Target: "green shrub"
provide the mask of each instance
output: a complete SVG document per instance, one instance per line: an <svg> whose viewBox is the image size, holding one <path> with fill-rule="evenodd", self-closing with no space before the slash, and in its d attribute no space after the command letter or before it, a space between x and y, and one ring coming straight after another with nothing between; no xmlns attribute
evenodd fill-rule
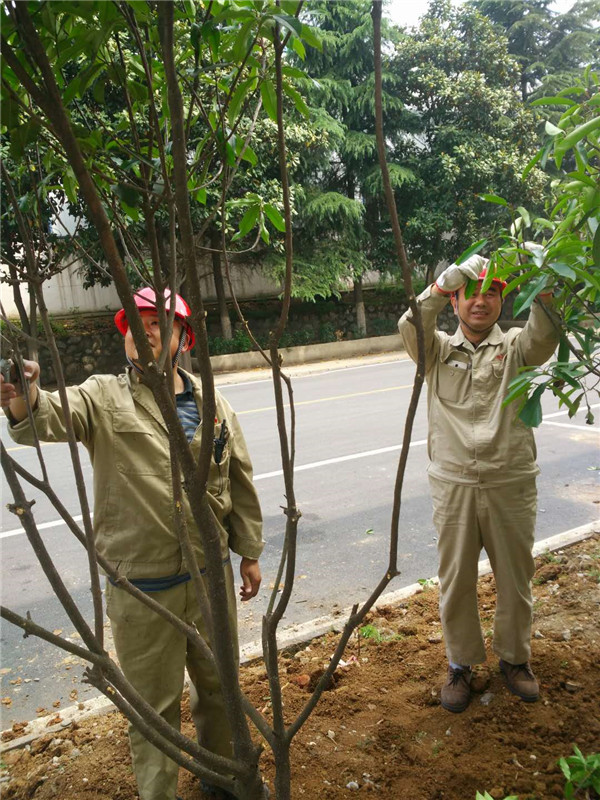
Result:
<svg viewBox="0 0 600 800"><path fill-rule="evenodd" d="M571 800L577 796L588 797L600 796L600 754L596 753L586 757L577 746L573 745L575 755L560 759L558 763L566 779L564 794L566 800ZM584 796L580 794L581 790L593 790L595 794L587 792Z"/></svg>
<svg viewBox="0 0 600 800"><path fill-rule="evenodd" d="M379 336L390 335L398 332L397 324L394 320L382 318L377 318L370 320L369 325L372 336Z"/></svg>
<svg viewBox="0 0 600 800"><path fill-rule="evenodd" d="M336 325L331 322L324 322L319 326L318 341L322 343L333 342L337 340L336 331L337 329Z"/></svg>

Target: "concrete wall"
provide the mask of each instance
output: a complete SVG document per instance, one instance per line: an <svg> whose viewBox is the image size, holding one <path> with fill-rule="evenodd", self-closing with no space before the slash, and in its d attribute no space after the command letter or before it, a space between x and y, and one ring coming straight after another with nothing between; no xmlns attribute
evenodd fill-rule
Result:
<svg viewBox="0 0 600 800"><path fill-rule="evenodd" d="M119 309L121 304L114 286L103 287L95 286L89 289L84 289L79 262L75 262L44 283L44 296L51 316L70 316L78 314L96 314ZM276 297L282 292L282 287L263 273L258 267L232 263L230 267L235 296L241 301L253 298ZM201 289L206 303L216 302L216 294L210 260L204 259L199 268L201 272ZM9 318L18 318L18 312L14 303L12 287L0 282L0 296L4 310ZM379 278L378 273L368 273L363 280L365 287L377 285ZM27 284L21 284L21 290L27 309L29 305ZM0 274L7 274L7 268L0 264ZM228 297L229 291L227 284L225 290ZM346 289L352 289L350 281Z"/></svg>
<svg viewBox="0 0 600 800"><path fill-rule="evenodd" d="M114 286L105 287L95 286L89 289L83 288L79 263L74 263L44 283L44 296L51 316L68 316L76 314L94 314L120 309L121 303ZM236 295L240 299L255 297L274 297L280 293L281 287L264 275L257 269L232 264L232 281ZM201 284L203 295L207 302L216 302L216 294L210 264L202 266ZM0 295L3 307L8 317L18 317L18 312L14 303L12 287L0 282ZM26 306L29 305L27 284L21 284L21 290ZM3 275L7 272L6 267L0 266Z"/></svg>

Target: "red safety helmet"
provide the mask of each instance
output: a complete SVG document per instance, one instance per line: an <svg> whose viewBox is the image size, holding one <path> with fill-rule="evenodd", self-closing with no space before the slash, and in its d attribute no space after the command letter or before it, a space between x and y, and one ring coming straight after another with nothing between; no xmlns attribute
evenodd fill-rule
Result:
<svg viewBox="0 0 600 800"><path fill-rule="evenodd" d="M175 316L183 325L190 339L189 348L191 349L195 343L195 334L189 322L191 311L187 303L181 296L177 294L175 305ZM150 286L139 290L134 293L134 301L139 311L148 310L156 311L156 293ZM129 327L124 309L120 309L116 314L114 318L115 325L120 332L125 335ZM166 289L164 292L166 312L170 311L170 290Z"/></svg>
<svg viewBox="0 0 600 800"><path fill-rule="evenodd" d="M499 285L502 293L507 286L507 282L499 278L494 276L491 283ZM486 277L487 273L487 267L483 267L485 268L479 273L478 281L484 281Z"/></svg>

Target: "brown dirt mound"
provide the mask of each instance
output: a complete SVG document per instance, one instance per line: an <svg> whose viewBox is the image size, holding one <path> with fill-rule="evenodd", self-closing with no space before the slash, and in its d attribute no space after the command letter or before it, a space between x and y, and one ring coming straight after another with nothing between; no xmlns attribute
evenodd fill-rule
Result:
<svg viewBox="0 0 600 800"><path fill-rule="evenodd" d="M508 692L499 673L487 631L492 628L495 601L493 577L480 580L480 615L491 653L487 665L477 669L474 700L464 714L450 714L439 706L439 689L446 666L437 609L437 589L428 587L401 606L383 608L371 615L364 636L354 637L345 654L345 665L337 671L334 682L296 738L292 753L294 798L333 800L351 797L353 790L395 800L474 800L476 791L488 791L496 799L512 793L522 800L546 800L563 797L564 781L556 761L577 746L586 754L598 751L600 740L600 584L600 537L596 536L565 550L540 557L534 583L535 600L533 665L543 690L539 703L526 704ZM3 797L7 800L60 798L64 800L134 800L137 796L129 758L125 721L115 712L37 739L31 746L4 754ZM337 637L332 632L297 651L281 653L282 684L288 721L302 707L335 647ZM256 706L269 716L267 677L262 663L252 663L242 669L243 686ZM185 800L203 797L196 779L182 771L178 793ZM264 752L262 769L273 786L273 764L270 752ZM191 734L188 710L184 710L184 727Z"/></svg>

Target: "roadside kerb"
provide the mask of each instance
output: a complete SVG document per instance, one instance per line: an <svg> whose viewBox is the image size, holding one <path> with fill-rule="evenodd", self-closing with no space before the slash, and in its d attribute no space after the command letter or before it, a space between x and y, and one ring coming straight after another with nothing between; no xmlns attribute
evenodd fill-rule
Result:
<svg viewBox="0 0 600 800"><path fill-rule="evenodd" d="M28 722L29 731L23 736L0 744L0 753L25 746L41 736L56 733L91 716L101 716L117 709L108 698L101 696L75 705L71 706L49 715ZM312 640L330 631L340 632L351 611L350 606L337 614L319 617L304 623L295 624L282 632L278 639L279 651L302 643L307 644ZM556 551L579 542L595 534L600 533L600 520L561 533L535 543L533 550L534 557L548 551ZM420 583L414 583L401 589L383 594L374 607L395 605L424 590ZM241 664L249 663L262 656L262 642L256 641L241 647ZM491 573L490 561L486 559L480 562L478 570L479 577ZM58 712L61 717L61 722L48 727L48 719L54 717ZM438 583L438 579L435 575L428 583Z"/></svg>
<svg viewBox="0 0 600 800"><path fill-rule="evenodd" d="M371 337L353 340L298 346L279 349L284 367L314 362L357 357L394 351L404 351L403 340L399 333L385 336ZM265 360L261 353L254 351L240 353L235 353L210 357L213 373L232 372L258 368L267 366Z"/></svg>

